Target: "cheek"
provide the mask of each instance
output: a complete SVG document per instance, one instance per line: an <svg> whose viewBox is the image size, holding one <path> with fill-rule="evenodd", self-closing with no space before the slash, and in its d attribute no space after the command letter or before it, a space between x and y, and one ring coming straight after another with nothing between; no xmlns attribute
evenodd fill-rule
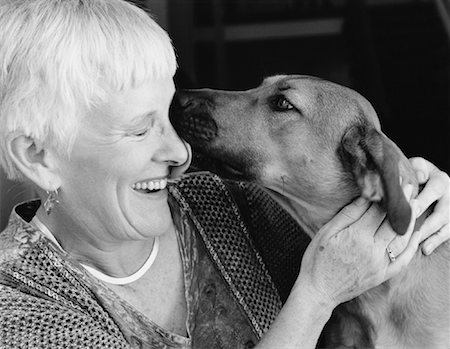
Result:
<svg viewBox="0 0 450 349"><path fill-rule="evenodd" d="M64 168L63 176L66 180L66 183L76 188L79 187L89 187L94 189L107 186L111 183L115 183L122 178L126 178L138 169L139 162L131 153L127 156L120 156L117 154L103 152L101 153L94 153L90 156L74 157L70 159L70 164Z"/></svg>

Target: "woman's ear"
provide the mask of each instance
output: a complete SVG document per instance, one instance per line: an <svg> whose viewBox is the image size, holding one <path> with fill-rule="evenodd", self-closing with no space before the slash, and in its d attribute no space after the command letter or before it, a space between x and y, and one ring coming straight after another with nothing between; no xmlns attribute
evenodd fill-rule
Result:
<svg viewBox="0 0 450 349"><path fill-rule="evenodd" d="M56 164L57 164L54 152L48 148L40 145L31 137L21 134L11 136L8 140L8 151L11 158L16 166L22 173L26 177L44 190L49 191L53 191L60 187L61 183Z"/></svg>

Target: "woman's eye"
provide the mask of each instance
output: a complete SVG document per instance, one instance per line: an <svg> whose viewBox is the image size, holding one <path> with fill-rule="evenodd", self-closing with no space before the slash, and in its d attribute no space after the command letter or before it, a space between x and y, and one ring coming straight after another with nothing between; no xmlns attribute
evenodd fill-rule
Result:
<svg viewBox="0 0 450 349"><path fill-rule="evenodd" d="M141 137L145 136L148 132L148 129L147 129L131 134L135 137Z"/></svg>
<svg viewBox="0 0 450 349"><path fill-rule="evenodd" d="M279 111L285 111L294 109L294 106L283 96L278 96L273 102L274 107Z"/></svg>

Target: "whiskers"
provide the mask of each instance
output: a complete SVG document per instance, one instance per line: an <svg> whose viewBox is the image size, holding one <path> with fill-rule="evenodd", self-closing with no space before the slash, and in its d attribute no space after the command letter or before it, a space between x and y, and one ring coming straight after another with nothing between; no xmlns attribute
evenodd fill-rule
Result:
<svg viewBox="0 0 450 349"><path fill-rule="evenodd" d="M287 176L285 175L281 175L280 178L282 182L282 194L285 194L285 184Z"/></svg>

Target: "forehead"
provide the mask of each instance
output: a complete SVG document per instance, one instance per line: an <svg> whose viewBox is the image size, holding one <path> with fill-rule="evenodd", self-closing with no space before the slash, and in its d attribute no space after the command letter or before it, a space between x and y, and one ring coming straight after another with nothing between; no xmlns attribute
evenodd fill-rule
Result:
<svg viewBox="0 0 450 349"><path fill-rule="evenodd" d="M175 90L174 84L171 78L160 79L144 83L136 87L117 92L111 93L106 101L100 105L100 109L107 114L111 116L116 116L120 117L126 114L138 115L142 113L154 110L158 111L168 109L174 94Z"/></svg>
<svg viewBox="0 0 450 349"><path fill-rule="evenodd" d="M320 78L314 76L304 75L276 75L274 76L266 77L263 81L261 85L263 87L272 86L283 87L287 87L316 82L317 83L326 83L327 81Z"/></svg>
<svg viewBox="0 0 450 349"><path fill-rule="evenodd" d="M145 83L137 87L128 89L121 91L109 93L107 98L104 98L101 103L93 106L82 121L81 127L84 133L94 132L108 135L111 130L127 130L133 127L140 127L145 123L147 123L150 117L166 117L175 90L173 81L170 77L169 79L161 79Z"/></svg>
<svg viewBox="0 0 450 349"><path fill-rule="evenodd" d="M378 117L370 102L357 92L349 88L317 77L305 75L278 75L265 78L259 88L270 94L281 92L293 98L291 102L295 103L297 102L309 105L315 109L320 109L325 108L329 111L337 112L345 118L350 118L356 115L379 128L379 122Z"/></svg>

